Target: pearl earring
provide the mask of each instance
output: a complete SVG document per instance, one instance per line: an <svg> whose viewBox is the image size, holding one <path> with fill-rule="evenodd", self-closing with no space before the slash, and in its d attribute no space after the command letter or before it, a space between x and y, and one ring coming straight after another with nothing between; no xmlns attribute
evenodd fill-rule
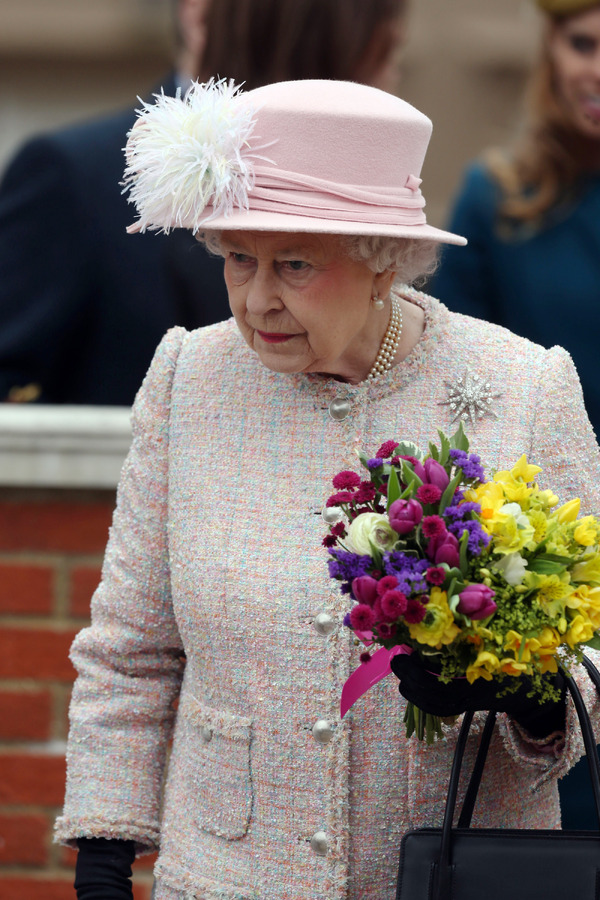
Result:
<svg viewBox="0 0 600 900"><path fill-rule="evenodd" d="M375 309L379 311L383 310L385 306L384 300L380 298L376 293L372 298L372 304Z"/></svg>

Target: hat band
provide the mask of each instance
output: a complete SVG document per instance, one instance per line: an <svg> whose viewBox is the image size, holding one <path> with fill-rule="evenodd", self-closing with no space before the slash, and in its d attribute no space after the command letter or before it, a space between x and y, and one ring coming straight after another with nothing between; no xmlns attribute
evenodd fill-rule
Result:
<svg viewBox="0 0 600 900"><path fill-rule="evenodd" d="M426 217L423 211L425 201L418 187L419 179L409 175L407 182L418 186L386 189L385 194L376 188L366 189L263 166L254 166L255 182L248 194L249 206L251 210L314 218L338 220L360 223L402 225L426 225Z"/></svg>

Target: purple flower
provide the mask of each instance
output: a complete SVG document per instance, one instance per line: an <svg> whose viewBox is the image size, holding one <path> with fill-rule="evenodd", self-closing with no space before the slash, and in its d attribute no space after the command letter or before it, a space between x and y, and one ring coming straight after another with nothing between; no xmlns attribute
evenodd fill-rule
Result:
<svg viewBox="0 0 600 900"><path fill-rule="evenodd" d="M393 440L389 440L384 442L377 452L376 456L384 459L392 456L393 452L399 443Z"/></svg>
<svg viewBox="0 0 600 900"><path fill-rule="evenodd" d="M353 500L353 496L352 492L348 491L341 491L337 493L332 495L327 499L326 504L327 507L336 506L341 505L347 503L351 503Z"/></svg>
<svg viewBox="0 0 600 900"><path fill-rule="evenodd" d="M484 584L470 584L459 595L459 602L457 606L458 611L474 620L478 620L486 618L496 611L497 606L493 599L495 592Z"/></svg>
<svg viewBox="0 0 600 900"><path fill-rule="evenodd" d="M416 624L422 621L426 614L426 607L416 598L410 598L407 604L407 608L404 617L407 623L412 624Z"/></svg>
<svg viewBox="0 0 600 900"><path fill-rule="evenodd" d="M472 555L479 556L483 548L487 547L491 540L491 536L487 534L479 522L475 519L464 521L456 521L449 524L449 531L455 535L460 540L465 529L469 534L467 545L468 550Z"/></svg>
<svg viewBox="0 0 600 900"><path fill-rule="evenodd" d="M431 567L426 570L425 577L427 582L433 585L437 585L438 586L443 584L445 580L446 576L446 570L441 567Z"/></svg>
<svg viewBox="0 0 600 900"><path fill-rule="evenodd" d="M375 457L367 461L367 466L369 470L376 469L383 466L384 460L379 457Z"/></svg>
<svg viewBox="0 0 600 900"><path fill-rule="evenodd" d="M476 480L482 483L486 483L485 473L480 461L480 457L476 454L468 454L464 451L454 449L450 451L450 457L456 467L461 468L466 478L470 480Z"/></svg>
<svg viewBox="0 0 600 900"><path fill-rule="evenodd" d="M425 483L435 485L443 492L448 485L450 480L448 474L443 466L438 462L431 458L427 458L423 464L424 474L426 476L422 479Z"/></svg>
<svg viewBox="0 0 600 900"><path fill-rule="evenodd" d="M371 481L362 481L354 495L354 502L358 504L371 502L376 497L376 487Z"/></svg>
<svg viewBox="0 0 600 900"><path fill-rule="evenodd" d="M339 549L329 549L330 558L328 564L330 577L337 579L343 582L341 589L341 593L350 593L352 580L366 574L372 565L373 561L371 557L366 555L363 556Z"/></svg>
<svg viewBox="0 0 600 900"><path fill-rule="evenodd" d="M457 538L451 533L447 532L439 537L434 537L429 540L427 547L427 556L437 565L442 563L446 563L451 567L458 567L460 561L459 546Z"/></svg>
<svg viewBox="0 0 600 900"><path fill-rule="evenodd" d="M397 588L407 595L416 592L422 592L427 590L427 585L424 579L424 574L430 564L424 559L419 559L415 556L396 551L384 552L383 564L386 575L396 577L396 585L390 585L390 589ZM379 585L385 580L380 580Z"/></svg>
<svg viewBox="0 0 600 900"><path fill-rule="evenodd" d="M352 471L345 470L335 475L332 481L333 486L339 491L341 491L356 488L360 483L360 477Z"/></svg>
<svg viewBox="0 0 600 900"><path fill-rule="evenodd" d="M354 596L359 603L366 604L372 607L378 595L378 582L373 578L367 575L363 575L353 579L352 584L352 592Z"/></svg>
<svg viewBox="0 0 600 900"><path fill-rule="evenodd" d="M446 526L444 521L440 516L434 515L424 517L422 524L423 535L428 538L439 538L447 532Z"/></svg>
<svg viewBox="0 0 600 900"><path fill-rule="evenodd" d="M383 594L379 601L381 610L387 621L394 621L404 614L407 607L407 599L404 593L398 590L391 590Z"/></svg>
<svg viewBox="0 0 600 900"><path fill-rule="evenodd" d="M350 612L346 613L343 619L343 625L346 627L350 628L351 627L350 616Z"/></svg>
<svg viewBox="0 0 600 900"><path fill-rule="evenodd" d="M375 615L371 607L365 604L359 604L350 611L350 623L352 628L356 631L369 631L375 622Z"/></svg>
<svg viewBox="0 0 600 900"><path fill-rule="evenodd" d="M423 509L419 502L413 499L408 500L400 499L395 501L391 505L388 512L389 520L391 526L397 533L402 535L407 534L413 530L420 522L423 516Z"/></svg>
<svg viewBox="0 0 600 900"><path fill-rule="evenodd" d="M468 515L473 513L478 514L481 512L481 507L479 503L468 501L460 502L456 502L456 494L455 496L455 501L444 510L444 517L452 519L463 519Z"/></svg>
<svg viewBox="0 0 600 900"><path fill-rule="evenodd" d="M430 484L424 484L419 486L416 492L416 496L418 500L425 504L436 504L441 498L442 492L436 485Z"/></svg>
<svg viewBox="0 0 600 900"><path fill-rule="evenodd" d="M398 587L398 580L396 576L392 575L386 575L379 580L377 584L377 592L379 596L386 592L392 590L396 590Z"/></svg>

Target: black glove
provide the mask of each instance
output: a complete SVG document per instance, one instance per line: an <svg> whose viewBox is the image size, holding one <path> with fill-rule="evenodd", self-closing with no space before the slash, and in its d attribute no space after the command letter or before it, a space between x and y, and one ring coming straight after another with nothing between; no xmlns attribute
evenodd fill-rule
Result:
<svg viewBox="0 0 600 900"><path fill-rule="evenodd" d="M75 889L78 900L133 900L132 884L130 879L132 874L131 865L135 857L135 842L130 840L95 838L77 839L79 851L76 866Z"/></svg>
<svg viewBox="0 0 600 900"><path fill-rule="evenodd" d="M556 731L565 730L565 704L566 686L561 672L549 678L560 693L561 701L547 701L541 704L535 696L528 697L532 684L526 677L522 677L520 686L515 691L498 696L498 690L506 688L506 681L500 684L496 680L488 681L480 677L472 685L464 678L455 679L449 683L443 683L431 670L433 664L424 663L416 652L411 655L399 654L391 659L391 668L400 681L399 690L404 697L425 713L441 717L455 716L467 711L492 710L508 713L535 738L543 738Z"/></svg>

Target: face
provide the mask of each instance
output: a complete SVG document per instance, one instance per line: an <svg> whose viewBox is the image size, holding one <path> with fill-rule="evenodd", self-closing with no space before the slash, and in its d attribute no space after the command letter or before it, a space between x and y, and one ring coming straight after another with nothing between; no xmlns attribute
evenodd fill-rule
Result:
<svg viewBox="0 0 600 900"><path fill-rule="evenodd" d="M222 245L225 256L225 277L232 312L243 337L267 368L282 373L316 372L332 375L351 382L361 381L367 374L377 354L388 320L388 316L373 309L371 299L375 292L382 298L388 296L394 274L389 272L376 275L364 263L351 260L344 255L338 237L326 235L231 231L222 234Z"/></svg>
<svg viewBox="0 0 600 900"><path fill-rule="evenodd" d="M578 14L552 25L549 47L554 70L558 94L571 120L573 127L584 136L600 140L600 5L589 11Z"/></svg>

